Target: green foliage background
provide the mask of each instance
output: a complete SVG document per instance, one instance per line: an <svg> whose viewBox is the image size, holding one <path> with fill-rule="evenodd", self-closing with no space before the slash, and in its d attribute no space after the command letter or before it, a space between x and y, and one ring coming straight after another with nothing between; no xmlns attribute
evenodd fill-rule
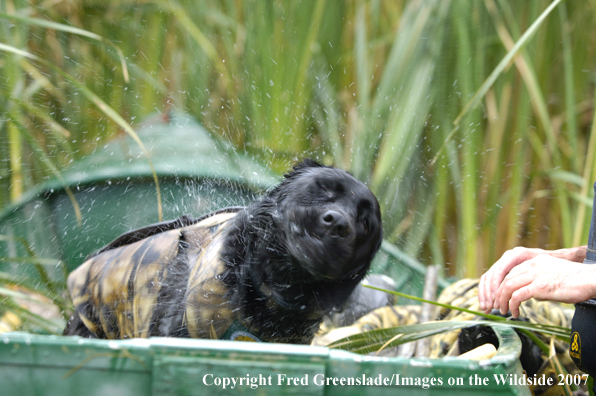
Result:
<svg viewBox="0 0 596 396"><path fill-rule="evenodd" d="M304 0L188 1L0 0L0 208L18 200L24 192L126 130L106 105L134 127L143 116L177 109L193 114L208 128L282 172L305 155L346 169L373 188L383 208L385 238L424 263L441 263L452 276L477 276L506 250L517 245L553 248L583 244L587 238L595 164L594 98L596 63L596 2L474 0L345 1ZM501 62L517 44L523 44L510 62ZM532 26L537 30L527 41L520 38Z"/></svg>

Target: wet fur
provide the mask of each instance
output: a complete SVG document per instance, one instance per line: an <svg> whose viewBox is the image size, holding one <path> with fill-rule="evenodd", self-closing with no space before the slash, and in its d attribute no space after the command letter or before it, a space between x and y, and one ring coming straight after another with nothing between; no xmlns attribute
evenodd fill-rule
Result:
<svg viewBox="0 0 596 396"><path fill-rule="evenodd" d="M294 168L281 183L258 201L241 210L228 226L229 230L220 254L225 266L223 280L228 289L227 298L234 309L239 309L244 323L251 331L258 328L257 335L265 340L280 339L297 343L310 343L324 315L340 308L366 273L382 239L381 218L378 202L370 190L344 171L306 160ZM182 232L179 255L170 265L170 273L181 275L172 277L162 288L152 319L150 335L188 337L188 333L182 323L184 312L184 299L190 258ZM63 334L94 337L75 314ZM323 220L328 212L336 215L346 226L331 225ZM127 244L135 241L135 234L131 233L114 241L108 248L118 247L119 239ZM137 238L142 239L151 234L146 232L149 226ZM156 227L156 233L163 232L163 227Z"/></svg>
<svg viewBox="0 0 596 396"><path fill-rule="evenodd" d="M311 195L309 191L298 191L292 188L298 180L319 177L332 184L339 179L339 190L342 182L351 183L353 178L343 171L328 167L324 167L312 161L306 161L294 168L281 184L260 200L239 213L234 223L235 228L229 234L221 257L226 264L225 282L230 288L229 298L234 306L240 307L247 322L260 329L260 333L272 338L297 336L306 342L310 342L324 315L335 309L339 309L365 275L372 259L380 245L382 235L378 203L370 191L367 197L352 195L352 191L337 191L338 195L342 194L357 211L360 198L371 205L366 214L369 225L369 236L358 235L353 246L341 246L341 241L335 246L321 248L325 255L317 264L321 266L328 265L338 258L347 262L356 258L356 263L348 263L347 271L340 277L323 278L316 272L325 272L324 268L307 269L291 252L287 222L288 213L285 208L301 205L319 215L337 202L316 193ZM276 304L268 304L268 297L259 291L260 284L265 284L275 296ZM321 242L312 230L306 230L304 238L310 238L315 245ZM318 186L318 190L331 187ZM343 255L346 251L350 252L349 256Z"/></svg>

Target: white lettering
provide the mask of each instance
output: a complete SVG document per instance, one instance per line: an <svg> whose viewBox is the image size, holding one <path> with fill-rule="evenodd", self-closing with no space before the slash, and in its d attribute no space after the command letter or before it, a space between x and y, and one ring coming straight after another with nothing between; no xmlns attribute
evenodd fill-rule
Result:
<svg viewBox="0 0 596 396"><path fill-rule="evenodd" d="M313 379L314 384L317 386L324 386L325 384L325 379L324 374L316 374Z"/></svg>

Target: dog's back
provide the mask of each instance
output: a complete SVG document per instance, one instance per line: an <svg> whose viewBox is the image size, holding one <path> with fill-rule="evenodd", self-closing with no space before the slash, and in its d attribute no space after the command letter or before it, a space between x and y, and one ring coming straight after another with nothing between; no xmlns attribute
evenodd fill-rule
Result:
<svg viewBox="0 0 596 396"><path fill-rule="evenodd" d="M366 273L382 239L380 208L374 194L362 183L344 171L305 160L284 177L280 184L246 208L214 213L200 221L184 218L135 230L118 238L89 259L69 277L69 289L77 312L64 334L113 339L135 337L164 336L203 338L251 339L264 341L309 344L324 316L342 305Z"/></svg>
<svg viewBox="0 0 596 396"><path fill-rule="evenodd" d="M92 257L71 273L68 279L68 286L76 311L64 334L113 339L156 336L189 336L197 338L219 338L234 319L224 296L228 291L219 276L224 270L219 254L227 224L236 216L238 208L230 211L214 215L190 226L160 232L135 242L106 250ZM83 331L86 326L89 332Z"/></svg>

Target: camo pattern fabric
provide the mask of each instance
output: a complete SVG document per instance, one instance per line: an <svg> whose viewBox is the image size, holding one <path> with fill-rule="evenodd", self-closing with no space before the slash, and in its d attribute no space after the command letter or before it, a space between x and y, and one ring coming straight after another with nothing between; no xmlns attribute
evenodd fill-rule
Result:
<svg viewBox="0 0 596 396"><path fill-rule="evenodd" d="M420 317L420 306L414 305L405 305L403 306L388 306L379 308L364 316L350 326L331 330L318 336L315 340L315 345L325 345L351 335L371 330L410 325L419 323ZM548 301L539 301L532 299L522 303L520 307L520 316L527 318L530 322L570 327L573 314L573 308L567 308L560 304ZM480 312L478 298L478 279L462 279L445 288L437 300L440 303ZM455 344L461 330L454 330L431 337L431 348L430 357L437 358L445 356ZM435 307L435 320L450 320L457 321L482 320L482 318L473 314L447 308Z"/></svg>
<svg viewBox="0 0 596 396"><path fill-rule="evenodd" d="M88 329L100 338L119 339L138 337L150 337L164 310L158 310L161 295L166 292L165 286L170 279L185 271L188 278L187 288L182 302L185 307L182 325L187 327L189 337L217 339L221 337L239 315L231 312L225 297L228 290L219 277L224 269L219 253L229 223L237 213L235 209L230 212L219 213L190 226L163 232L130 244L105 251L89 259L71 273L68 279L68 286L76 311Z"/></svg>
<svg viewBox="0 0 596 396"><path fill-rule="evenodd" d="M530 299L521 303L520 308L520 317L527 319L530 323L539 323L566 327L570 327L573 314L573 309L551 301L539 301L534 299ZM474 311L481 311L479 306L478 295L478 279L465 279L456 282L445 289L438 298L438 302ZM431 357L440 357L445 356L454 344L458 337L461 330L454 330L433 337L431 341ZM470 313L444 308L440 308L436 316L437 320L451 320L455 321L482 320L483 318Z"/></svg>

